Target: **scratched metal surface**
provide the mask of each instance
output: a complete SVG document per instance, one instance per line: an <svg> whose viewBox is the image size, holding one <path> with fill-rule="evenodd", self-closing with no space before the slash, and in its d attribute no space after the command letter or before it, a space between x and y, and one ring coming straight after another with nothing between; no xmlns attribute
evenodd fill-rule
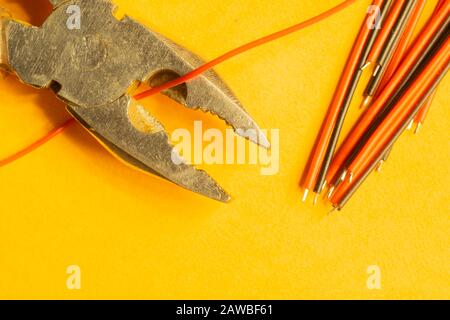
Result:
<svg viewBox="0 0 450 320"><path fill-rule="evenodd" d="M3 33L6 39L8 65L23 83L39 88L52 88L60 99L66 102L70 113L98 138L125 161L150 173L156 174L190 190L221 201L228 201L231 197L205 172L183 163L174 163L171 158L175 151L169 143L167 134L158 120L146 111L146 116L150 121L145 132L135 127L129 117L129 107L132 102L129 92L136 82L147 82L155 86L191 71L203 63L197 56L127 16L119 20L113 15L117 7L108 0L74 0L70 1L53 2L54 10L41 27L28 26L13 20L5 20ZM212 70L194 80L164 93L189 108L199 108L203 111L212 113L230 124L240 135L266 146L267 142L257 125L223 82ZM73 5L80 9L81 22L78 30L67 26L68 13Z"/></svg>

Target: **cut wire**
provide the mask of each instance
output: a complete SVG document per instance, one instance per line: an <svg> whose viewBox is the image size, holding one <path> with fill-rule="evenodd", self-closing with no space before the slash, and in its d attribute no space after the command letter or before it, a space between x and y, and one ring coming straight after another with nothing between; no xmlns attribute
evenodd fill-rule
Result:
<svg viewBox="0 0 450 320"><path fill-rule="evenodd" d="M43 145L57 135L62 132L76 122L73 118L72 118L63 123L63 124L50 131L50 132L30 145L10 156L4 159L0 160L0 167L2 167L17 160L33 151Z"/></svg>
<svg viewBox="0 0 450 320"><path fill-rule="evenodd" d="M376 65L375 70L365 92L365 97L374 97L378 91L379 87L389 63L398 45L404 30L411 15L413 11L417 4L417 0L409 0L401 7L400 14L396 16L395 22L390 31L389 37L387 39L382 49L377 61ZM400 1L396 3L401 3Z"/></svg>
<svg viewBox="0 0 450 320"><path fill-rule="evenodd" d="M395 143L400 137L405 130L409 122L414 119L422 105L429 99L438 86L440 82L445 76L448 71L448 65L447 67L436 80L432 87L422 99L420 103L418 103L413 112L409 117L403 124L401 128L397 131L395 135L391 140L384 148L383 152L381 152L377 159L368 167L365 170L361 175L359 179L352 185L348 186L347 190L340 195L342 196L330 200L334 208L337 208L337 210L341 210L351 198L376 167L378 162L381 161L385 153L392 149L392 148Z"/></svg>
<svg viewBox="0 0 450 320"><path fill-rule="evenodd" d="M381 2L382 4L378 21L377 25L374 25L371 35L368 41L362 56L362 63L359 69L363 70L367 68L372 63L368 59L371 52L381 30L385 20L388 15L390 7L391 7L393 0L386 0Z"/></svg>
<svg viewBox="0 0 450 320"><path fill-rule="evenodd" d="M221 63L250 50L294 33L319 22L341 11L356 2L358 0L346 0L337 6L322 13L314 17L295 25L285 29L251 42L230 51L209 62L187 74L181 77L155 88L150 89L135 96L135 100L139 100L154 95L163 91L177 86L191 80Z"/></svg>
<svg viewBox="0 0 450 320"><path fill-rule="evenodd" d="M396 70L403 60L406 53L412 42L413 36L418 22L420 18L426 3L426 0L419 0L417 5L414 10L406 26L405 30L389 64L382 81L380 87L382 89L392 77Z"/></svg>
<svg viewBox="0 0 450 320"><path fill-rule="evenodd" d="M440 79L443 73L447 70L450 58L448 51L450 48L450 39L443 44L441 44L434 56L430 57L420 74L408 89L392 110L378 127L367 141L356 158L352 162L348 168L349 172L354 173L354 180L359 179L364 170L376 162L375 158L384 153L385 148L395 136L397 132L403 128L404 123L408 122L423 97L427 96L429 91L433 88L434 84Z"/></svg>
<svg viewBox="0 0 450 320"><path fill-rule="evenodd" d="M429 19L427 24L423 29L409 50L402 63L388 85L384 89L376 99L372 105L357 121L334 157L329 170L326 180L330 183L336 182L346 168L347 163L354 153L355 147L357 147L359 141L364 134L370 127L373 122L400 88L402 88L407 80L408 74L412 76L413 70L417 68L421 60L425 58L426 52L430 50L433 42L437 42L444 33L449 22L448 13L450 9L450 2L445 2L437 14L433 17Z"/></svg>
<svg viewBox="0 0 450 320"><path fill-rule="evenodd" d="M368 21L374 17L368 14L361 27L360 31L346 65L344 75L342 79L346 85L343 90L340 84L338 87L336 96L344 97L344 99L338 107L339 108L336 120L334 124L330 138L326 146L326 151L319 173L315 188L315 192L320 194L327 185L326 176L340 136L346 116L350 106L359 81L362 75L362 71L360 68L366 58L364 55L371 35L374 32L367 26L369 25ZM377 0L371 5L378 7L381 5L381 1Z"/></svg>

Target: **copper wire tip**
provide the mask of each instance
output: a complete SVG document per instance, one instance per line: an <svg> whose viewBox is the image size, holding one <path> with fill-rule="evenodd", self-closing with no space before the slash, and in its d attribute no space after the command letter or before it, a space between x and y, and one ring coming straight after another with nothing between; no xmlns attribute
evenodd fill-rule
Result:
<svg viewBox="0 0 450 320"><path fill-rule="evenodd" d="M371 61L367 61L360 69L360 70L364 70L371 65Z"/></svg>
<svg viewBox="0 0 450 320"><path fill-rule="evenodd" d="M341 181L345 181L348 171L346 170L345 169L340 178Z"/></svg>
<svg viewBox="0 0 450 320"><path fill-rule="evenodd" d="M420 131L422 127L422 122L418 122L416 128L414 132L414 134L418 134Z"/></svg>
<svg viewBox="0 0 450 320"><path fill-rule="evenodd" d="M315 193L314 200L313 201L313 205L316 205L318 201L319 195L319 193Z"/></svg>
<svg viewBox="0 0 450 320"><path fill-rule="evenodd" d="M374 78L376 75L377 77L378 72L381 70L382 66L379 64L378 63L373 73Z"/></svg>
<svg viewBox="0 0 450 320"><path fill-rule="evenodd" d="M411 130L414 123L413 119L409 124L407 128L408 131Z"/></svg>
<svg viewBox="0 0 450 320"><path fill-rule="evenodd" d="M382 171L383 163L384 165L384 160L382 160L378 163L376 171L379 173Z"/></svg>
<svg viewBox="0 0 450 320"><path fill-rule="evenodd" d="M302 199L302 202L305 202L307 199L309 193L309 189L305 189L304 192Z"/></svg>
<svg viewBox="0 0 450 320"><path fill-rule="evenodd" d="M349 175L349 182L352 183L353 179L353 175L354 175L352 171Z"/></svg>
<svg viewBox="0 0 450 320"><path fill-rule="evenodd" d="M320 193L322 193L325 189L327 185L327 182L326 179L322 185L321 190L320 188Z"/></svg>
<svg viewBox="0 0 450 320"><path fill-rule="evenodd" d="M332 196L336 187L337 186L332 186L329 190L327 194L327 199L330 199Z"/></svg>
<svg viewBox="0 0 450 320"><path fill-rule="evenodd" d="M360 109L364 109L364 108L368 107L372 99L372 96L366 96L361 105L360 104Z"/></svg>

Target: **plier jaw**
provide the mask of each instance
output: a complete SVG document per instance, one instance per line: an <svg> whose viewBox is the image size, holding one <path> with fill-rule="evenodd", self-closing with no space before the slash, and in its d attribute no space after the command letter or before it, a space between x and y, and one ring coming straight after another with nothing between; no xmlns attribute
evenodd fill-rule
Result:
<svg viewBox="0 0 450 320"><path fill-rule="evenodd" d="M7 72L11 71L10 70L8 59L7 46L6 30L7 20L11 18L8 12L0 7L0 76L5 77Z"/></svg>
<svg viewBox="0 0 450 320"><path fill-rule="evenodd" d="M114 17L115 5L109 0L52 0L54 11L40 28L28 26L10 19L0 19L1 39L4 43L0 50L0 63L4 63L23 82L38 88L52 88L60 99L66 102L68 111L109 150L127 163L143 171L157 175L178 185L216 200L226 202L231 198L207 173L183 162L174 161L175 149L170 145L168 135L161 123L133 99L130 90L133 84L146 82L152 86L159 85L189 72L204 64L197 56L163 36L145 27L127 16L119 20ZM230 90L214 71L209 71L189 82L162 93L189 108L198 109L216 115L234 128L237 134L268 148L269 142L256 123L245 110ZM68 16L69 6L78 6L81 16L80 28L75 30L64 27ZM132 117L139 117L144 126L137 126Z"/></svg>
<svg viewBox="0 0 450 320"><path fill-rule="evenodd" d="M66 109L108 150L127 164L137 169L170 181L180 186L197 193L222 202L228 202L231 198L225 190L205 172L183 162L174 160L181 158L169 142L169 136L157 119L150 115L146 109L130 97L125 95L112 103L92 109L69 104ZM138 129L130 119L140 115L144 122Z"/></svg>

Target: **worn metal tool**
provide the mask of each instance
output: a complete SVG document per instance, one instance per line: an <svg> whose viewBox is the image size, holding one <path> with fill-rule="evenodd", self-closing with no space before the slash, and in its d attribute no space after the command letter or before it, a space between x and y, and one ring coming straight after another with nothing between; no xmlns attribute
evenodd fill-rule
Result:
<svg viewBox="0 0 450 320"><path fill-rule="evenodd" d="M183 162L173 161L176 152L169 142L168 135L158 120L132 98L132 91L136 84L147 82L152 86L157 86L193 70L203 64L198 57L159 34L150 30L127 16L117 20L114 14L116 6L108 0L50 0L54 10L40 28L24 24L7 17L2 17L0 21L0 66L13 73L23 82L37 88L52 88L59 98L66 102L68 111L109 150L126 162L137 168L164 178L178 185L219 201L228 201L230 197L207 173ZM216 115L233 127L238 134L265 147L269 146L267 139L228 88L212 70L189 82L168 90L163 93L188 108L197 108ZM67 21L74 7L80 10L80 28L69 28Z"/></svg>

